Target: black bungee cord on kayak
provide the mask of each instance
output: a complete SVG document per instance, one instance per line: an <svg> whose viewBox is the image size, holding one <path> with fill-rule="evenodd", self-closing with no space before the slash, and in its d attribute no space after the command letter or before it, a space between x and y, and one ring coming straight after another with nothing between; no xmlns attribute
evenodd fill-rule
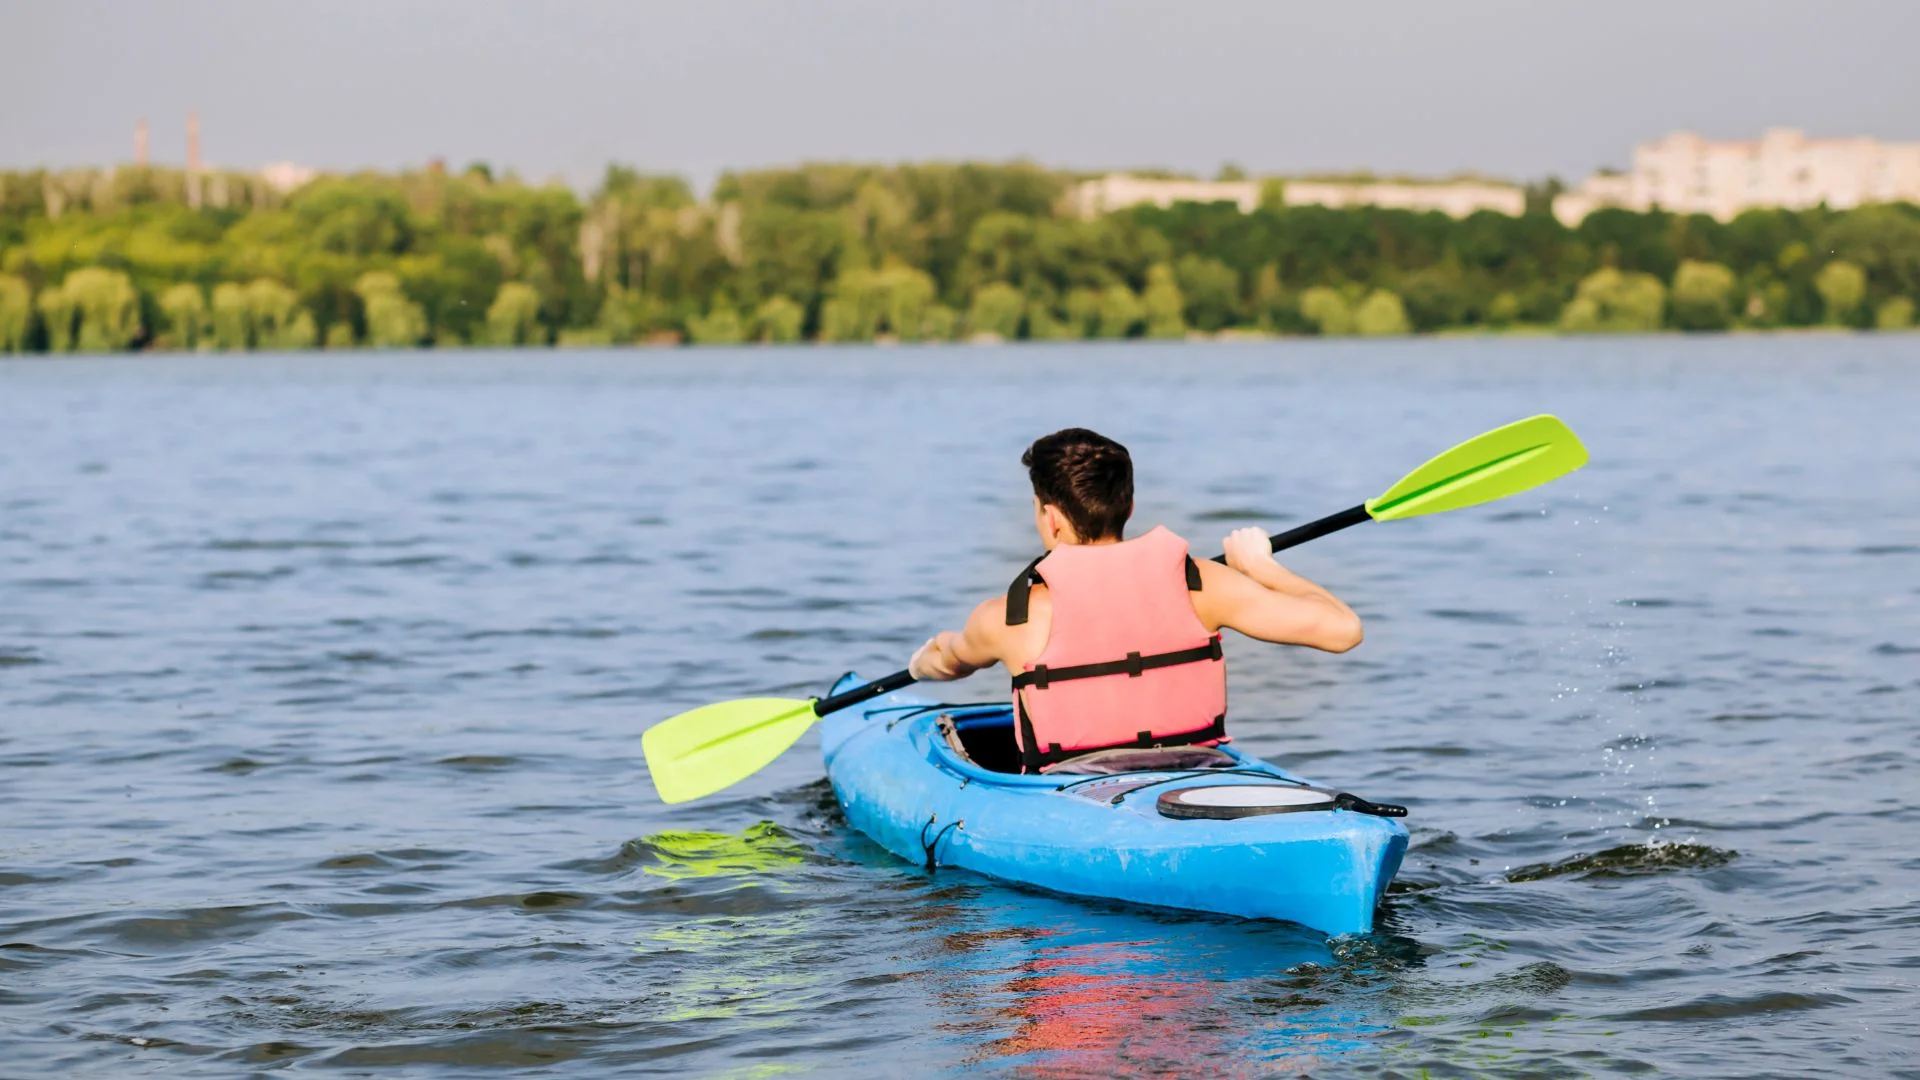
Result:
<svg viewBox="0 0 1920 1080"><path fill-rule="evenodd" d="M1160 779L1137 785L1111 800L1111 805L1118 805L1127 793L1162 784L1223 775L1246 775L1299 786L1308 786L1306 782L1267 771L1247 768L1207 768L1200 769L1171 770L1170 774ZM1125 777L1126 773L1098 774L1059 785L1054 790L1058 793L1083 785ZM1151 775L1161 770L1146 770L1145 775Z"/></svg>
<svg viewBox="0 0 1920 1080"><path fill-rule="evenodd" d="M937 820L937 815L930 815L928 820L920 829L920 843L925 853L925 868L930 871L937 868L937 849L939 844L951 831L964 826L964 818L949 823L934 834L930 841L927 836L927 831Z"/></svg>

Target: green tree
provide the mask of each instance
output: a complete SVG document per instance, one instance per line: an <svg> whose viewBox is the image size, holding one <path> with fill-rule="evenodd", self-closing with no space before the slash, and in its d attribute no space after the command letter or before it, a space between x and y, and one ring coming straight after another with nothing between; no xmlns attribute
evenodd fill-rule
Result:
<svg viewBox="0 0 1920 1080"><path fill-rule="evenodd" d="M1185 335L1187 327L1183 314L1184 300L1172 269L1162 263L1149 269L1147 286L1141 298L1146 324L1146 336L1158 339L1178 339Z"/></svg>
<svg viewBox="0 0 1920 1080"><path fill-rule="evenodd" d="M252 347L250 310L244 286L229 282L215 286L212 296L212 334L215 347L224 351L242 351Z"/></svg>
<svg viewBox="0 0 1920 1080"><path fill-rule="evenodd" d="M1724 330L1732 324L1733 304L1736 281L1733 271L1722 264L1684 259L1675 274L1672 287L1673 321L1681 330L1698 331Z"/></svg>
<svg viewBox="0 0 1920 1080"><path fill-rule="evenodd" d="M1043 301L1036 300L1029 302L1026 311L1027 336L1030 340L1043 341L1072 340L1081 336L1072 322L1057 317L1051 306Z"/></svg>
<svg viewBox="0 0 1920 1080"><path fill-rule="evenodd" d="M33 308L30 290L26 282L17 276L0 274L0 353L17 353L25 350L32 321Z"/></svg>
<svg viewBox="0 0 1920 1080"><path fill-rule="evenodd" d="M1083 286L1072 289L1067 295L1065 303L1065 324L1074 338L1088 338L1097 335L1103 299L1100 290Z"/></svg>
<svg viewBox="0 0 1920 1080"><path fill-rule="evenodd" d="M61 288L77 317L76 347L83 352L120 351L132 344L141 335L139 296L125 272L97 267L88 267L74 271L67 276Z"/></svg>
<svg viewBox="0 0 1920 1080"><path fill-rule="evenodd" d="M1412 326L1401 298L1391 290L1375 289L1354 309L1353 320L1355 332L1363 336L1400 336L1412 333Z"/></svg>
<svg viewBox="0 0 1920 1080"><path fill-rule="evenodd" d="M523 282L507 282L501 286L486 313L486 337L491 344L512 347L546 343L546 336L539 320L541 301L537 291Z"/></svg>
<svg viewBox="0 0 1920 1080"><path fill-rule="evenodd" d="M173 348L196 349L208 330L208 314L205 294L197 284L180 283L170 287L160 297L158 303L167 325L167 341Z"/></svg>
<svg viewBox="0 0 1920 1080"><path fill-rule="evenodd" d="M595 331L609 344L627 344L657 336L675 336L673 312L665 302L639 289L612 284L607 287L595 325ZM545 330L536 330L535 341L545 341Z"/></svg>
<svg viewBox="0 0 1920 1080"><path fill-rule="evenodd" d="M1634 333L1656 331L1661 325L1666 301L1665 289L1657 278L1647 273L1625 272L1607 266L1581 279L1574 299L1561 313L1561 329L1576 333Z"/></svg>
<svg viewBox="0 0 1920 1080"><path fill-rule="evenodd" d="M1344 336L1354 332L1354 315L1345 298L1337 291L1326 286L1312 286L1301 293L1298 306L1301 317L1319 334L1325 336Z"/></svg>
<svg viewBox="0 0 1920 1080"><path fill-rule="evenodd" d="M961 317L955 310L945 305L936 303L929 306L923 314L920 335L920 340L942 342L951 341L957 332Z"/></svg>
<svg viewBox="0 0 1920 1080"><path fill-rule="evenodd" d="M1464 274L1459 266L1451 263L1426 267L1405 276L1399 282L1398 293L1402 297L1406 313L1414 329L1424 332L1465 324L1469 321L1473 298Z"/></svg>
<svg viewBox="0 0 1920 1080"><path fill-rule="evenodd" d="M264 278L255 280L245 287L245 302L252 340L257 348L288 350L310 348L315 342L316 333L311 315L299 306L297 295L290 289L276 281Z"/></svg>
<svg viewBox="0 0 1920 1080"><path fill-rule="evenodd" d="M689 316L686 322L691 343L698 345L737 345L747 340L747 328L731 301L722 296L705 316Z"/></svg>
<svg viewBox="0 0 1920 1080"><path fill-rule="evenodd" d="M351 323L342 321L330 325L327 329L325 336L325 348L332 350L353 349L357 343L354 329Z"/></svg>
<svg viewBox="0 0 1920 1080"><path fill-rule="evenodd" d="M930 275L907 266L894 264L878 271L855 268L844 270L832 285L831 312L822 307L822 336L835 341L870 341L877 333L886 332L905 340L917 340L923 330L926 313L933 302L935 288Z"/></svg>
<svg viewBox="0 0 1920 1080"><path fill-rule="evenodd" d="M381 270L364 274L357 280L354 287L364 307L367 330L367 344L374 348L410 348L418 346L427 336L429 326L421 306L408 299L395 275Z"/></svg>
<svg viewBox="0 0 1920 1080"><path fill-rule="evenodd" d="M875 334L875 322L858 298L847 296L835 296L822 305L818 340L827 343L871 341Z"/></svg>
<svg viewBox="0 0 1920 1080"><path fill-rule="evenodd" d="M1266 333L1302 330L1300 312L1295 297L1286 289L1279 276L1277 264L1267 263L1261 267L1256 276L1251 297L1251 312L1257 326Z"/></svg>
<svg viewBox="0 0 1920 1080"><path fill-rule="evenodd" d="M1910 207L1871 204L1848 211L1819 233L1815 250L1827 252L1864 270L1868 281L1897 295L1920 295L1920 214Z"/></svg>
<svg viewBox="0 0 1920 1080"><path fill-rule="evenodd" d="M1235 270L1217 258L1188 254L1180 258L1174 267L1177 291L1184 301L1183 320L1203 332L1212 333L1241 321L1240 277Z"/></svg>
<svg viewBox="0 0 1920 1080"><path fill-rule="evenodd" d="M804 327L806 312L799 304L784 296L774 295L761 302L754 312L754 336L758 340L774 344L783 344L799 341Z"/></svg>
<svg viewBox="0 0 1920 1080"><path fill-rule="evenodd" d="M975 291L966 320L969 332L975 335L988 334L1010 341L1018 336L1025 302L1018 289L1004 282L992 282Z"/></svg>
<svg viewBox="0 0 1920 1080"><path fill-rule="evenodd" d="M1859 266L1845 260L1835 260L1824 265L1814 279L1814 286L1822 300L1827 322L1836 325L1848 324L1865 299L1867 291L1867 276Z"/></svg>
<svg viewBox="0 0 1920 1080"><path fill-rule="evenodd" d="M1486 320L1491 326L1502 327L1511 325L1519 320L1521 313L1521 304L1516 294L1511 291L1504 291L1495 296L1487 309Z"/></svg>
<svg viewBox="0 0 1920 1080"><path fill-rule="evenodd" d="M1096 328L1097 335L1102 338L1115 339L1131 336L1144 320L1147 312L1139 297L1124 284L1116 283L1109 286L1102 292L1100 312Z"/></svg>
<svg viewBox="0 0 1920 1080"><path fill-rule="evenodd" d="M1876 313L1875 327L1880 330L1902 330L1910 328L1914 324L1915 304L1911 298L1904 296L1896 296L1888 299L1881 304Z"/></svg>
<svg viewBox="0 0 1920 1080"><path fill-rule="evenodd" d="M887 330L903 340L919 340L924 331L927 314L934 302L935 283L929 274L905 265L894 264L874 275L872 288L877 291L880 310Z"/></svg>
<svg viewBox="0 0 1920 1080"><path fill-rule="evenodd" d="M1658 210L1645 213L1610 208L1599 210L1585 217L1576 229L1576 234L1586 246L1600 257L1600 261L1623 272L1639 272L1653 276L1658 281L1670 278L1677 268L1680 255L1675 246L1676 233L1670 226L1674 215Z"/></svg>
<svg viewBox="0 0 1920 1080"><path fill-rule="evenodd" d="M56 286L42 290L36 299L47 333L49 350L56 353L64 353L73 351L76 335L77 304L64 288Z"/></svg>
<svg viewBox="0 0 1920 1080"><path fill-rule="evenodd" d="M319 338L317 324L311 312L301 308L295 312L293 319L280 331L278 347L287 350L304 350L316 348Z"/></svg>

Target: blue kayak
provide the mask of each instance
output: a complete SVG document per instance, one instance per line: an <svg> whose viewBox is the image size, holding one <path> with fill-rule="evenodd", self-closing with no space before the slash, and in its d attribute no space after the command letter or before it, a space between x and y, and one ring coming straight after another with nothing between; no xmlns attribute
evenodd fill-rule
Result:
<svg viewBox="0 0 1920 1080"><path fill-rule="evenodd" d="M1400 866L1409 835L1387 808L1319 787L1231 747L1112 751L1090 757L1082 771L1019 776L1010 705L947 706L898 691L821 719L822 748L829 779L851 824L892 853L928 867L952 866L1056 892L1239 916L1292 921L1329 935L1369 932L1380 897ZM834 685L835 694L861 685L864 681L850 674Z"/></svg>

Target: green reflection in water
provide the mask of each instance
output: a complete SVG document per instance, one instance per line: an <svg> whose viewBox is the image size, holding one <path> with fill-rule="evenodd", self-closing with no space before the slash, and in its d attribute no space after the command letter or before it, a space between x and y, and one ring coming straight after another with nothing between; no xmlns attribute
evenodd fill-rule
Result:
<svg viewBox="0 0 1920 1080"><path fill-rule="evenodd" d="M718 1021L762 1031L792 1024L795 1005L818 993L832 964L809 963L810 942L820 936L819 913L788 898L783 876L820 858L775 823L762 821L739 833L680 831L651 834L638 842L645 874L669 880L666 893L704 899L704 913L650 929L633 942L633 952L653 957L676 955L684 958L660 977L662 999L653 1018L664 1023L702 1024ZM784 1064L766 1063L730 1075L761 1077L786 1071Z"/></svg>
<svg viewBox="0 0 1920 1080"><path fill-rule="evenodd" d="M813 852L772 822L762 821L739 833L695 831L660 832L643 838L640 845L655 861L643 868L644 873L671 879L682 879L760 875L808 863Z"/></svg>

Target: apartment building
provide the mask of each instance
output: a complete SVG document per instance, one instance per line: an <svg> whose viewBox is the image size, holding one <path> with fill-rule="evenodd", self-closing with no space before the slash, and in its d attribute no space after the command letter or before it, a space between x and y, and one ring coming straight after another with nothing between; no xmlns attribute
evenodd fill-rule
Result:
<svg viewBox="0 0 1920 1080"><path fill-rule="evenodd" d="M1422 212L1439 212L1461 219L1483 210L1516 217L1525 213L1525 190L1517 185L1475 180L1419 182L1362 180L1358 181L1291 179L1284 181L1281 190L1284 203L1289 206L1316 205L1335 207L1372 206Z"/></svg>
<svg viewBox="0 0 1920 1080"><path fill-rule="evenodd" d="M1080 183L1071 195L1073 209L1083 220L1139 205L1151 205L1164 209L1180 202L1204 203L1231 202L1243 213L1251 213L1260 203L1260 184L1253 181L1230 181L1208 182L1190 180L1145 178L1116 172Z"/></svg>
<svg viewBox="0 0 1920 1080"><path fill-rule="evenodd" d="M1627 173L1600 173L1554 201L1554 214L1570 227L1598 208L1613 207L1644 211L1657 207L1676 213L1702 213L1728 221L1746 209L1771 207L1799 209L1825 204L1838 210L1876 202L1920 201L1920 143L1889 143L1866 137L1814 139L1795 129L1769 129L1757 140L1711 141L1691 132L1678 132L1635 148L1632 167Z"/></svg>
<svg viewBox="0 0 1920 1080"><path fill-rule="evenodd" d="M1287 206L1318 205L1332 207L1376 206L1422 212L1438 211L1460 219L1483 209L1518 217L1525 209L1525 192L1520 186L1489 181L1468 180L1427 182L1362 179L1302 179L1278 180L1280 199ZM1143 178L1125 174L1110 174L1081 183L1070 196L1074 211L1084 219L1142 204L1164 208L1180 202L1208 203L1229 201L1245 214L1255 209L1261 201L1263 183L1255 181L1203 181Z"/></svg>

